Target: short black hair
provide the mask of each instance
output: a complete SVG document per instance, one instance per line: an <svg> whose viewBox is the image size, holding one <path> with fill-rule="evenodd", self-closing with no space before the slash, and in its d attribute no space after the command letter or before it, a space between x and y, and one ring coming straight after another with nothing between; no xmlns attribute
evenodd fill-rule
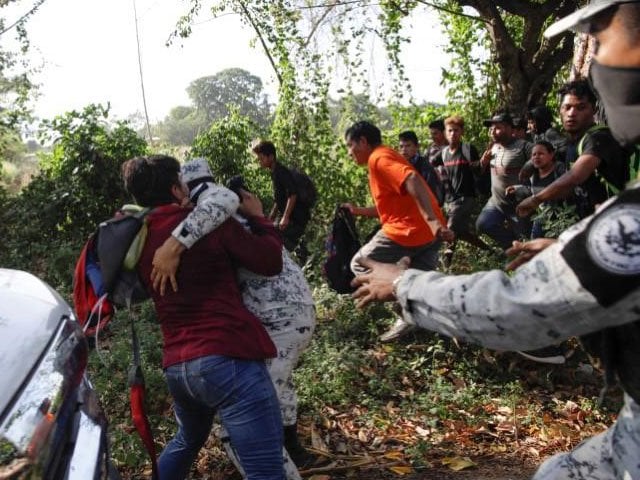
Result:
<svg viewBox="0 0 640 480"><path fill-rule="evenodd" d="M535 142L534 141L534 146L537 145L543 146L548 152L553 153L555 152L555 149L553 145L549 141L545 140L539 140Z"/></svg>
<svg viewBox="0 0 640 480"><path fill-rule="evenodd" d="M429 123L428 127L431 129L436 129L442 131L440 132L444 132L445 128L444 121L443 119L438 119Z"/></svg>
<svg viewBox="0 0 640 480"><path fill-rule="evenodd" d="M367 121L358 121L346 130L345 135L345 140L357 140L363 137L367 140L368 144L372 147L376 147L382 143L381 134L380 129L373 124Z"/></svg>
<svg viewBox="0 0 640 480"><path fill-rule="evenodd" d="M272 141L265 140L260 140L252 147L252 151L256 154L271 155L276 159L276 148Z"/></svg>
<svg viewBox="0 0 640 480"><path fill-rule="evenodd" d="M414 143L417 147L419 144L418 138L415 132L410 130L409 130L401 132L398 136L399 140L407 142L408 141Z"/></svg>
<svg viewBox="0 0 640 480"><path fill-rule="evenodd" d="M564 84L559 90L559 95L561 100L566 95L573 95L579 98L585 98L595 108L596 106L597 98L588 80L584 79L578 79Z"/></svg>
<svg viewBox="0 0 640 480"><path fill-rule="evenodd" d="M153 207L176 202L170 188L176 185L180 185L180 163L173 157L166 155L137 156L122 164L121 171L124 182L125 188L138 204L145 207Z"/></svg>
<svg viewBox="0 0 640 480"><path fill-rule="evenodd" d="M529 110L529 117L535 122L535 126L537 133L542 133L546 131L551 127L553 119L553 115L550 109L545 105L539 105Z"/></svg>

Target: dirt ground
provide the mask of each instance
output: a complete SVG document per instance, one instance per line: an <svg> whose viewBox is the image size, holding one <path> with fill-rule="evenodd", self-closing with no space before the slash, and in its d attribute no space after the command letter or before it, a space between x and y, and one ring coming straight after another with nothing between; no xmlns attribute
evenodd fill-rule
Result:
<svg viewBox="0 0 640 480"><path fill-rule="evenodd" d="M393 479L416 480L529 480L536 470L537 465L525 464L517 458L510 459L506 458L484 458L482 459L473 459L477 466L459 471L454 471L444 466L437 465L415 469L414 473L399 475L388 470L374 467L364 468L342 472L330 471L304 474L304 478L314 480L389 480Z"/></svg>

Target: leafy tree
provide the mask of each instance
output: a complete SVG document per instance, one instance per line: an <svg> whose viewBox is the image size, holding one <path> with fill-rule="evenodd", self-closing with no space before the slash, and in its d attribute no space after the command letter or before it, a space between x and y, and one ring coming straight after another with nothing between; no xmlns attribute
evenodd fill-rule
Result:
<svg viewBox="0 0 640 480"><path fill-rule="evenodd" d="M206 131L207 127L210 123L204 113L194 107L188 106L178 106L171 109L163 121L152 127L152 131L161 141L174 145L190 145L199 133Z"/></svg>
<svg viewBox="0 0 640 480"><path fill-rule="evenodd" d="M46 0L37 0L26 13L11 24L7 25L4 18L0 18L0 38L13 35L18 45L18 51L12 51L5 49L0 49L0 105L3 105L0 109L0 159L7 160L20 154L22 148L15 148L21 145L19 130L20 125L31 120L28 103L32 96L35 88L29 77L33 72L26 59L26 54L29 48L29 43L26 30L26 24L29 19ZM12 4L21 3L17 0L0 1L0 9Z"/></svg>
<svg viewBox="0 0 640 480"><path fill-rule="evenodd" d="M108 108L97 105L90 105L81 112L72 111L45 123L46 133L44 137L54 142L51 153L42 154L41 171L19 195L10 199L10 206L3 211L1 225L8 226L2 234L3 240L0 250L0 257L4 256L3 264L32 269L37 258L45 258L65 246L72 246L69 253L76 257L78 248L99 222L111 216L118 207L130 200L123 187L120 175L120 166L123 160L146 153L146 142L141 138L124 122L118 122L113 126L107 125Z"/></svg>
<svg viewBox="0 0 640 480"><path fill-rule="evenodd" d="M247 116L261 126L266 126L269 118L269 106L263 88L262 80L258 77L245 70L238 68L231 68L220 71L214 75L199 78L191 82L187 89L189 95L197 111L204 115L209 122L223 118L229 113L230 106L237 106L241 114Z"/></svg>

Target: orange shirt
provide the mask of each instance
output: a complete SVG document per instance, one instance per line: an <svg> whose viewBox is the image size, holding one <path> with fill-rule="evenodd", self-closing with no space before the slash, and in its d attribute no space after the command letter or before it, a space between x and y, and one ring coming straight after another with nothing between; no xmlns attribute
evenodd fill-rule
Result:
<svg viewBox="0 0 640 480"><path fill-rule="evenodd" d="M404 188L404 182L411 173L415 173L425 186L428 191L431 205L442 226L446 226L446 222L434 196L423 179L404 157L389 147L379 146L373 150L368 159L369 187L385 234L392 240L400 245L410 247L428 244L434 240L434 236L425 221L415 200Z"/></svg>

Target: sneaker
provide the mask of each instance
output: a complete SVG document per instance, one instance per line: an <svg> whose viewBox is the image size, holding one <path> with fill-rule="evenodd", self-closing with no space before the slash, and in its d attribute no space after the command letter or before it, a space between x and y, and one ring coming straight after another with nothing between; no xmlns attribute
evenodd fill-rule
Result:
<svg viewBox="0 0 640 480"><path fill-rule="evenodd" d="M443 270L448 270L451 266L454 251L448 247L443 253L441 258Z"/></svg>
<svg viewBox="0 0 640 480"><path fill-rule="evenodd" d="M566 356L564 350L558 346L549 346L544 348L528 351L518 351L519 354L530 360L542 363L553 364L564 364L566 360Z"/></svg>
<svg viewBox="0 0 640 480"><path fill-rule="evenodd" d="M386 332L382 334L379 338L381 342L390 342L396 340L405 335L415 330L417 327L404 321L402 318L398 317L392 326Z"/></svg>

